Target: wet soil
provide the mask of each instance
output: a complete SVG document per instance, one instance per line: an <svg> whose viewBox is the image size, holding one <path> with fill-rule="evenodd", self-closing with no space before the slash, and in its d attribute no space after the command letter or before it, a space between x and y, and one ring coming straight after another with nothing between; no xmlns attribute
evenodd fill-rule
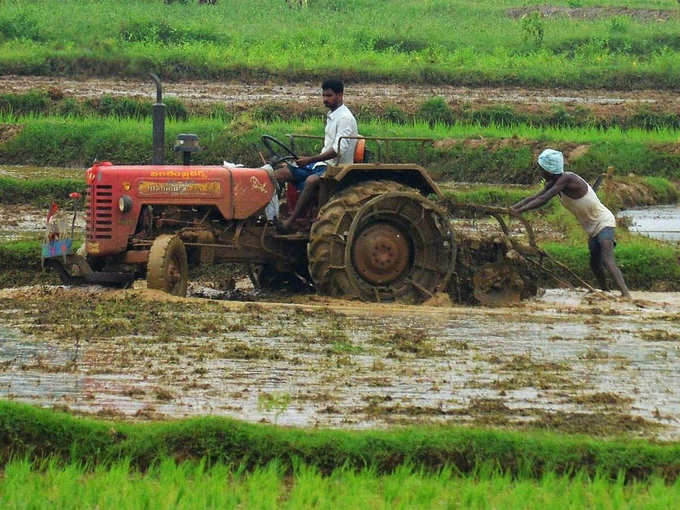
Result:
<svg viewBox="0 0 680 510"><path fill-rule="evenodd" d="M662 22L680 16L680 11L667 9L652 9L625 7L565 7L550 5L542 5L544 6L521 7L509 9L506 12L507 16L514 18L520 18L533 12L539 12L542 17L552 18L557 17L567 17L575 19L591 20L596 19L620 16L625 16L641 22Z"/></svg>
<svg viewBox="0 0 680 510"><path fill-rule="evenodd" d="M15 204L9 205L0 203L0 218L2 218L2 223L0 226L0 243L16 241L43 240L46 230L45 224L47 212L47 208L40 208L32 205L20 204ZM79 211L76 215L74 234L74 238L79 239L83 237L83 233L85 229L85 219L83 211ZM59 213L59 218L62 222L69 230L72 222L72 212L66 211Z"/></svg>
<svg viewBox="0 0 680 510"><path fill-rule="evenodd" d="M396 105L409 112L414 111L426 100L438 95L453 104L468 104L474 107L498 104L508 104L520 111L536 113L554 105L589 107L598 116L624 115L643 106L658 111L676 111L680 105L680 93L669 91L640 90L630 91L547 89L532 89L513 87L465 87L417 85L401 85L377 83L349 83L345 93L345 102L355 108L365 105L373 108L381 106ZM321 105L319 85L315 83L270 83L216 82L196 80L164 83L164 95L174 96L191 105L207 105L221 103L232 109L245 109L260 105L287 105L292 111ZM105 94L155 100L155 88L150 81L133 79L99 78L77 80L57 77L0 75L0 93L24 93L32 89L51 90L53 94L80 99L98 98Z"/></svg>
<svg viewBox="0 0 680 510"><path fill-rule="evenodd" d="M523 428L534 427L607 436L621 434L678 440L680 436L680 374L676 369L680 356L680 293L634 293L636 303L621 302L611 295L555 290L515 308L486 309L457 306L426 306L380 305L324 299L313 295L289 296L286 303L250 303L176 298L147 290L110 291L95 286L76 289L43 286L0 290L0 397L117 418L151 419L211 414L290 425L361 428L406 423L455 423Z"/></svg>

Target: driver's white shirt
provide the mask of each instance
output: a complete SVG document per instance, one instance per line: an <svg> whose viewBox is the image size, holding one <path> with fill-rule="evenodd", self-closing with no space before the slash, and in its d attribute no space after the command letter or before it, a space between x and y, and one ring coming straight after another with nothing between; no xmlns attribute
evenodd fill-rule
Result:
<svg viewBox="0 0 680 510"><path fill-rule="evenodd" d="M327 113L324 141L324 145L321 154L333 148L339 156L333 158L316 164L325 164L335 166L339 164L349 164L353 162L355 149L357 140L344 138L340 140L341 137L350 136L358 136L358 130L356 121L350 110L343 104L334 110Z"/></svg>

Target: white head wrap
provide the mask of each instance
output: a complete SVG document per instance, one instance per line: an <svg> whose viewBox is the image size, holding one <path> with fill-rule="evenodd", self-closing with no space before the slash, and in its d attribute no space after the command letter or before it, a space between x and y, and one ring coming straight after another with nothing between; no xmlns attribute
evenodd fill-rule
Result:
<svg viewBox="0 0 680 510"><path fill-rule="evenodd" d="M539 155L538 160L539 165L547 172L558 175L563 173L564 161L562 152L551 149L546 149Z"/></svg>

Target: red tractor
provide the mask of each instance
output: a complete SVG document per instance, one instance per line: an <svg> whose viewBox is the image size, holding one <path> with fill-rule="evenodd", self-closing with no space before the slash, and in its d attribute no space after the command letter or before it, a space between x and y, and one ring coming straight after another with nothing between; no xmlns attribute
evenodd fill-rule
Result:
<svg viewBox="0 0 680 510"><path fill-rule="evenodd" d="M150 165L114 165L107 162L97 163L86 171L86 256L69 252L45 257L46 264L56 267L64 278L104 283L124 283L146 276L148 287L183 296L187 289L188 264L208 264L218 260L249 264L253 278L259 286L273 286L288 278L308 280L320 294L376 301L393 300L420 302L445 289L455 266L456 248L447 213L426 197L442 193L423 167L415 164L356 163L328 168L322 179L317 206L310 209L300 232L289 234L279 233L264 211L274 203L278 187L270 165L260 168L233 168L190 165L190 153L198 148L195 135L180 135L179 147L184 156L184 165L162 165L164 141L161 90L157 80L158 100L154 108L154 162ZM296 157L292 149L270 136L262 137L275 163Z"/></svg>

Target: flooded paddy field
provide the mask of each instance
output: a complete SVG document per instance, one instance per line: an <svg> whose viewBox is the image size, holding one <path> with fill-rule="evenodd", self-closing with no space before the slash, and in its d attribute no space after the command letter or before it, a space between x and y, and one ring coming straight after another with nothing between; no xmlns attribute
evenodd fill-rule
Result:
<svg viewBox="0 0 680 510"><path fill-rule="evenodd" d="M673 205L662 205L651 207L638 208L622 211L618 214L619 218L627 218L630 223L627 230L654 238L670 242L680 243L680 205L675 204Z"/></svg>
<svg viewBox="0 0 680 510"><path fill-rule="evenodd" d="M0 217L4 219L0 229L0 243L12 241L21 241L38 240L42 241L45 235L45 225L48 209L28 204L0 204ZM76 215L74 227L75 238L81 237L85 227L85 221L84 212L81 208ZM66 225L70 226L73 219L73 213L67 209L60 212L60 217L62 217Z"/></svg>
<svg viewBox="0 0 680 510"><path fill-rule="evenodd" d="M587 294L582 291L548 290L540 297L513 308L488 309L480 307L380 305L323 299L312 295L284 296L281 302L240 302L173 298L143 289L116 291L95 287L73 288L40 286L0 290L0 398L110 417L134 419L160 419L212 414L285 425L362 428L421 423L448 423L521 428L532 427L597 435L624 434L674 440L680 439L680 293L634 293L635 303L622 302L610 294Z"/></svg>

